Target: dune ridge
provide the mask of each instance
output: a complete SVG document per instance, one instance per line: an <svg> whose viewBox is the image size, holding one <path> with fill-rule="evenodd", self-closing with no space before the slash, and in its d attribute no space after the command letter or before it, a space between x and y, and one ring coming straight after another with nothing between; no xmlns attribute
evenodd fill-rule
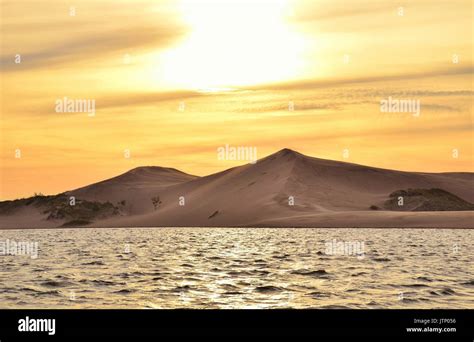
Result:
<svg viewBox="0 0 474 342"><path fill-rule="evenodd" d="M64 193L82 200L101 203L108 202L120 208L111 215L97 219L86 226L97 227L159 227L163 226L216 227L419 227L473 228L474 210L442 211L443 207L457 208L437 197L436 206L425 205L424 208L436 208L429 211L393 210L384 206L392 193L408 189L440 189L448 194L443 198L458 198L468 204L474 203L474 173L428 173L397 171L310 157L289 149L283 149L252 164L247 164L202 177L193 176L172 168L152 167L140 167L113 178ZM40 209L19 204L15 212L2 213L6 202L0 202L0 228L58 227L67 222L50 221L42 214Z"/></svg>

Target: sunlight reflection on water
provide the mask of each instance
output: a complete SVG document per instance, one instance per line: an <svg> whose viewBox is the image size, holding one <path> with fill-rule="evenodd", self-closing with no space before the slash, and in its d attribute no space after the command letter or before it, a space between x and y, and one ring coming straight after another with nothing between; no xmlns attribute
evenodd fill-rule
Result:
<svg viewBox="0 0 474 342"><path fill-rule="evenodd" d="M449 308L474 308L474 250L474 229L278 229L228 228L136 228L132 229L72 229L6 230L0 231L0 240L39 242L38 258L34 259L25 255L2 255L0 302L2 308ZM357 242L363 249L363 255L328 252L328 242Z"/></svg>

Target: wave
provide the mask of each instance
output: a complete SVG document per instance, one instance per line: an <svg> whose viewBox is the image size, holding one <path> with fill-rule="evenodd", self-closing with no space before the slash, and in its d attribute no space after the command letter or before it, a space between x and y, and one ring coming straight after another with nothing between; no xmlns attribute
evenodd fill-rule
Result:
<svg viewBox="0 0 474 342"><path fill-rule="evenodd" d="M324 269L315 270L313 271L305 269L299 269L301 270L297 270L290 272L293 274L301 275L305 276L318 277L325 277L329 275Z"/></svg>
<svg viewBox="0 0 474 342"><path fill-rule="evenodd" d="M279 292L284 291L284 289L280 287L274 286L259 286L255 288L256 293L257 292L264 293Z"/></svg>

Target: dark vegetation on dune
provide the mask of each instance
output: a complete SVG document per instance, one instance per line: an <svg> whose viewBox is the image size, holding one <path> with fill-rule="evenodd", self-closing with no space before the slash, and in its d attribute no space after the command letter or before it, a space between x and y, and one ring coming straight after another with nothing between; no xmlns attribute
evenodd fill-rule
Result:
<svg viewBox="0 0 474 342"><path fill-rule="evenodd" d="M33 206L41 210L42 214L47 214L47 220L60 220L67 221L61 226L74 226L90 224L92 221L109 217L120 214L120 210L121 202L116 206L109 202L105 202L91 201L76 199L75 204L71 206L70 198L64 194L46 196L41 194L36 194L32 197L8 201L0 202L0 214L5 215L13 214L18 210L26 206Z"/></svg>
<svg viewBox="0 0 474 342"><path fill-rule="evenodd" d="M436 188L430 189L417 189L397 190L389 195L390 198L384 203L384 208L387 210L402 211L465 211L474 210L474 205L451 193L442 189ZM399 199L403 197L403 205L399 205Z"/></svg>
<svg viewBox="0 0 474 342"><path fill-rule="evenodd" d="M217 211L216 211L207 218L210 219L218 215L219 213L218 209Z"/></svg>

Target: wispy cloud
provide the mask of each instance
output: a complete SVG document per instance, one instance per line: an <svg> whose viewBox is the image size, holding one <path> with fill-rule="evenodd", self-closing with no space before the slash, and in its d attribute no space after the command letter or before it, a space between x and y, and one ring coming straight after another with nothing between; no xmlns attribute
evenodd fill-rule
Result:
<svg viewBox="0 0 474 342"><path fill-rule="evenodd" d="M4 71L9 71L26 70L34 68L50 68L65 64L76 64L81 61L88 60L104 59L119 52L151 50L162 49L173 43L181 37L184 32L177 29L170 29L166 27L134 27L123 29L108 31L100 31L86 35L74 40L64 39L53 46L22 55L22 64L15 64L13 55L3 55L0 59L0 65Z"/></svg>
<svg viewBox="0 0 474 342"><path fill-rule="evenodd" d="M284 82L265 85L260 85L248 88L255 90L302 90L333 87L336 86L353 85L386 81L397 81L422 79L436 77L458 75L470 75L474 74L474 66L463 66L461 67L457 67L434 70L428 70L420 72L415 72L392 74L380 75L361 77L331 78L325 79L313 79L300 81Z"/></svg>

